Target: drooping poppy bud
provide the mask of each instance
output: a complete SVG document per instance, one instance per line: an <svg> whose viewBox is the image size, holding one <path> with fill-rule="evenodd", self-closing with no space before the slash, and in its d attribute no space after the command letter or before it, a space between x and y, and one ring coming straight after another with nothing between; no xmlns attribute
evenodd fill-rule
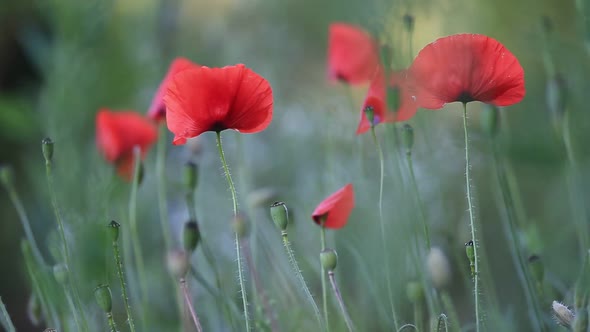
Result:
<svg viewBox="0 0 590 332"><path fill-rule="evenodd" d="M572 328L575 317L574 313L566 306L559 302L553 300L552 307L553 313L557 323L569 329Z"/></svg>
<svg viewBox="0 0 590 332"><path fill-rule="evenodd" d="M348 184L332 194L322 201L316 208L312 214L312 219L320 226L333 229L338 229L344 227L346 224L354 206L354 189L352 184Z"/></svg>
<svg viewBox="0 0 590 332"><path fill-rule="evenodd" d="M332 271L336 268L337 264L337 254L335 250L328 248L320 252L320 259L322 267L327 271Z"/></svg>
<svg viewBox="0 0 590 332"><path fill-rule="evenodd" d="M113 220L108 224L108 230L112 241L114 242L118 241L119 235L119 230L121 225L117 222Z"/></svg>
<svg viewBox="0 0 590 332"><path fill-rule="evenodd" d="M199 169L197 164L193 162L189 162L185 164L184 175L185 184L187 191L191 192L195 190L196 190L198 184L199 178Z"/></svg>
<svg viewBox="0 0 590 332"><path fill-rule="evenodd" d="M173 276L178 279L184 278L188 272L189 266L189 258L184 250L173 250L168 253L167 258L167 265L169 273Z"/></svg>
<svg viewBox="0 0 590 332"><path fill-rule="evenodd" d="M428 254L426 262L426 267L433 285L438 289L444 288L450 284L452 276L451 267L448 259L443 250L437 247L433 247Z"/></svg>
<svg viewBox="0 0 590 332"><path fill-rule="evenodd" d="M289 222L288 213L287 207L285 203L281 202L276 202L271 205L270 209L271 217L277 228L282 231L286 231Z"/></svg>
<svg viewBox="0 0 590 332"><path fill-rule="evenodd" d="M99 307L106 313L110 313L112 310L112 296L111 291L109 285L103 284L98 286L97 286L94 291L95 299Z"/></svg>
<svg viewBox="0 0 590 332"><path fill-rule="evenodd" d="M191 220L185 223L183 231L183 243L185 251L190 254L195 250L199 243L201 238L199 229L198 225L196 221Z"/></svg>
<svg viewBox="0 0 590 332"><path fill-rule="evenodd" d="M47 137L42 140L42 151L46 162L51 162L52 160L54 149L54 142L48 137Z"/></svg>
<svg viewBox="0 0 590 332"><path fill-rule="evenodd" d="M409 155L411 154L414 142L414 131L411 125L407 124L403 124L402 131L402 141L403 145L406 150L406 154Z"/></svg>

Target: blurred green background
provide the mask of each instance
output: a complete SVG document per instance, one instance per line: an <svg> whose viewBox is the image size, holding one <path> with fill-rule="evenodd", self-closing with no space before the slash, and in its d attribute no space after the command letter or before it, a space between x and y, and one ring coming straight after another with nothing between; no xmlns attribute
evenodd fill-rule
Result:
<svg viewBox="0 0 590 332"><path fill-rule="evenodd" d="M286 330L301 330L314 324L303 304L281 248L279 234L270 221L267 206L248 203L254 191L271 187L294 214L291 238L303 270L315 294L319 294L317 263L319 231L308 216L321 199L350 181L355 184L357 206L346 228L329 234L329 243L339 251L338 277L351 314L360 330L385 330L387 308L377 210L379 163L370 135L354 136L366 87L351 88L327 82L325 65L328 25L337 20L385 33L394 47L394 62L400 69L410 63L409 55L438 37L461 32L484 33L500 41L517 56L525 70L527 95L520 104L501 110L501 131L497 139L502 157L512 166L527 217L521 237L530 252L542 256L548 281L563 301L569 301L582 259L577 246L574 213L567 186L568 164L562 139L556 132L545 94L549 75L544 64L548 57L567 84L567 111L573 148L581 170L576 186L577 206L590 206L588 161L590 130L590 113L587 108L590 66L583 21L574 1L528 0L355 1L335 0L217 0L31 1L1 0L0 5L0 162L15 167L18 187L41 247L48 258L55 224L50 205L40 146L41 139L47 135L55 141L55 162L58 196L65 216L81 294L98 332L105 327L92 299L92 291L98 282L117 284L112 271L104 270L110 259L103 235L107 221L125 219L129 186L121 182L95 149L94 117L99 107L144 112L170 61L178 55L210 67L244 63L271 81L275 98L275 117L267 131L250 136L224 132L226 152L238 186L241 209L252 223L254 259ZM459 105L451 105L440 111L422 111L411 121L416 133L414 157L420 191L432 229L433 244L441 247L452 261L454 279L450 290L464 324L472 320L470 284L464 280L464 243L469 239L464 188L463 138ZM477 217L489 266L485 273L483 294L490 331L530 331L526 305L499 220L506 217L499 203L490 142L479 124L482 105L473 102L469 107ZM187 217L179 173L187 159L199 161L201 173L197 207L203 233L218 258L226 284L236 288L230 202L215 147L214 134L205 134L191 148L170 146L167 166L171 228L176 239ZM397 304L404 321L411 321L411 307L406 305L405 284L416 276L415 264L407 254L418 217L404 169L400 178L395 171L404 155L395 149L390 130L384 126L377 130L386 147L385 209ZM152 309L159 319L151 322L153 330L168 330L174 323L172 285L161 285L166 276L155 189L154 150L146 161L147 178L140 188L139 213L143 246L150 271ZM23 230L4 190L0 194L0 272L0 294L20 331L34 331L26 315L26 305L31 291L19 249ZM401 18L408 13L416 18L413 50L409 50ZM202 308L202 318L212 331L228 327L214 320L215 308L211 305ZM117 319L123 327L124 316L117 287L113 287ZM551 32L544 38L541 21L551 21ZM211 301L195 283L196 298ZM549 315L551 298L546 298L542 308ZM294 291L285 291L282 274ZM199 254L193 263L205 267Z"/></svg>

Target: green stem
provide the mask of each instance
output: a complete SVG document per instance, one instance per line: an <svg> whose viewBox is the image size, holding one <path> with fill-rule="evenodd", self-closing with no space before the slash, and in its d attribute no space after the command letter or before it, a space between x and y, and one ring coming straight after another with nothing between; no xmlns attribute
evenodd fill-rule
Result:
<svg viewBox="0 0 590 332"><path fill-rule="evenodd" d="M379 201L379 215L381 239L383 250L384 253L388 253L387 246L385 231L385 226L383 214L383 198L384 176L384 156L383 151L379 142L376 135L375 126L371 126L371 133L379 156L380 164L380 178ZM395 329L398 330L399 326L392 293L391 276L390 265L388 257L385 257L386 283L387 281L388 296L390 304L391 312Z"/></svg>
<svg viewBox="0 0 590 332"><path fill-rule="evenodd" d="M106 314L108 321L108 322L111 332L118 332L116 324L111 312L106 313Z"/></svg>
<svg viewBox="0 0 590 332"><path fill-rule="evenodd" d="M185 303L187 304L189 312L193 321L198 332L202 332L202 327L199 319L194 309L186 283L186 279L182 278L181 277L180 282L181 289L185 299Z"/></svg>
<svg viewBox="0 0 590 332"><path fill-rule="evenodd" d="M171 249L171 237L168 216L168 210L166 196L167 187L166 184L165 168L166 154L166 147L167 137L166 124L164 123L159 126L159 135L156 159L156 164L158 200L160 216L160 220L165 244L167 251Z"/></svg>
<svg viewBox="0 0 590 332"><path fill-rule="evenodd" d="M246 330L248 332L250 331L250 320L248 310L248 305L246 289L245 284L245 278L243 274L241 252L241 248L239 235L236 232L235 237L235 242L237 259L238 269L238 274L241 293L242 297L243 311L245 320ZM225 157L222 145L221 136L220 131L216 132L217 142L220 158L223 165L224 170L227 181L231 191L233 207L233 212L235 218L237 215L237 207L236 190L233 183L229 169Z"/></svg>
<svg viewBox="0 0 590 332"><path fill-rule="evenodd" d="M0 313L3 315L2 324L7 331L8 332L16 332L16 330L10 316L7 311L4 302L3 303L1 296L0 299Z"/></svg>
<svg viewBox="0 0 590 332"><path fill-rule="evenodd" d="M137 209L137 195L139 184L141 162L140 153L141 153L140 148L136 146L133 150L133 175L129 203L129 226L134 257L136 265L136 273L140 288L140 302L147 301L147 285L145 281L146 272L142 254L139 233L137 226L137 219L136 215Z"/></svg>
<svg viewBox="0 0 590 332"><path fill-rule="evenodd" d="M304 292L314 311L317 320L321 330L325 329L323 325L321 316L320 311L309 289L295 258L294 252L288 239L287 231L282 231L282 238L285 249L288 255L291 266L300 283L301 287Z"/></svg>
<svg viewBox="0 0 590 332"><path fill-rule="evenodd" d="M416 202L417 202L420 216L422 223L424 235L428 251L431 247L431 244L429 232L429 228L426 216L425 215L425 208L419 192L419 190L414 171L412 153L406 153L409 171L410 171L410 175Z"/></svg>
<svg viewBox="0 0 590 332"><path fill-rule="evenodd" d="M343 316L348 330L350 332L354 331L354 327L351 319L348 313L343 300L339 289L335 279L334 272L329 270L328 274L331 285L334 293L337 299Z"/></svg>
<svg viewBox="0 0 590 332"><path fill-rule="evenodd" d="M82 329L81 323L78 318L76 306L76 304L75 304L70 290L64 284L64 293L65 291L67 301L71 311L74 317L75 324L77 328L78 331L88 330L86 329Z"/></svg>
<svg viewBox="0 0 590 332"><path fill-rule="evenodd" d="M439 316L437 324L437 332L448 332L448 324L447 317L445 314L441 313Z"/></svg>
<svg viewBox="0 0 590 332"><path fill-rule="evenodd" d="M470 223L474 254L474 273L473 277L474 281L474 301L476 321L476 331L479 332L481 323L480 318L479 287L479 267L477 251L478 244L476 236L476 231L474 217L474 212L471 193L471 176L469 150L469 145L467 121L467 112L466 103L463 103L463 121L465 144L465 163L466 161L465 169L466 191Z"/></svg>
<svg viewBox="0 0 590 332"><path fill-rule="evenodd" d="M117 241L113 241L113 247L118 277L120 282L123 301L124 303L127 316L127 322L129 326L131 332L135 332L135 328L130 304L127 292L127 288L126 286L124 270L119 248Z"/></svg>
<svg viewBox="0 0 590 332"><path fill-rule="evenodd" d="M326 271L322 265L321 269L322 275L321 279L322 293L323 305L324 319L326 331L330 332L330 326L329 322L328 309L327 290ZM320 231L321 247L321 251L324 251L326 247L325 230L324 224L325 220L321 220L320 223Z"/></svg>

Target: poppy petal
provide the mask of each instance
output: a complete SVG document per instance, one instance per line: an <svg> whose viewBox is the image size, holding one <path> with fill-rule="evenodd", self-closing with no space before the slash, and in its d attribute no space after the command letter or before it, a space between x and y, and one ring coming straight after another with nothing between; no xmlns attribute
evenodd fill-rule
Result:
<svg viewBox="0 0 590 332"><path fill-rule="evenodd" d="M335 192L321 202L312 213L312 219L319 224L322 218L326 218L324 222L324 227L334 229L343 228L346 224L351 212L354 207L354 189L352 184L347 184L347 185Z"/></svg>

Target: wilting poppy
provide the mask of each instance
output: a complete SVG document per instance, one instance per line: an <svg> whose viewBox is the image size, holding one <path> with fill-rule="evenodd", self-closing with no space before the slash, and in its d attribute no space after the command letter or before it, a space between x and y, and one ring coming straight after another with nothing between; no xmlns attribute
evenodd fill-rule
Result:
<svg viewBox="0 0 590 332"><path fill-rule="evenodd" d="M499 106L506 106L514 104L522 100L525 94L524 77L524 72L516 57L500 43L492 38L483 35L473 34L458 34L439 39L423 48L416 57L409 70L410 76L414 81L415 95L420 106L429 109L437 109L443 107L447 103L458 101L463 103L478 101Z"/></svg>
<svg viewBox="0 0 590 332"><path fill-rule="evenodd" d="M360 84L372 79L375 74L376 70L380 67L380 63L377 43L368 32L356 26L343 23L332 23L329 28L328 55L328 77L332 80L340 80L350 84Z"/></svg>
<svg viewBox="0 0 590 332"><path fill-rule="evenodd" d="M400 71L392 73L386 78L383 72L379 71L372 80L366 97L361 110L361 118L356 133L358 135L366 132L372 127L367 115L366 109L370 107L373 113L373 125L377 125L378 123L407 121L414 116L417 110L417 105L413 96L407 86L406 71Z"/></svg>
<svg viewBox="0 0 590 332"><path fill-rule="evenodd" d="M96 138L98 148L108 162L115 164L120 175L127 180L130 180L133 173L133 150L135 146L140 147L142 159L152 144L157 140L157 131L155 125L147 118L135 112L128 111L124 112L112 112L107 109L101 109L96 116Z"/></svg>
<svg viewBox="0 0 590 332"><path fill-rule="evenodd" d="M204 132L209 131L217 132L228 129L232 129L244 133L254 133L264 130L271 122L273 110L273 101L272 90L267 80L242 64L220 68L211 68L203 66L193 66L176 74L171 81L164 99L166 107L166 117L168 128L175 135L173 145L182 145L190 138L198 136Z"/></svg>
<svg viewBox="0 0 590 332"><path fill-rule="evenodd" d="M171 80L176 73L191 66L197 66L186 58L179 57L174 59L169 68L165 76L157 90L153 98L150 106L148 110L148 116L152 119L156 121L160 121L165 120L166 116L166 109L164 103L163 98L166 92L167 85Z"/></svg>
<svg viewBox="0 0 590 332"><path fill-rule="evenodd" d="M352 184L348 184L322 201L312 213L312 217L315 222L319 224L323 221L323 226L327 228L338 229L345 226L352 210L354 206L354 190Z"/></svg>

